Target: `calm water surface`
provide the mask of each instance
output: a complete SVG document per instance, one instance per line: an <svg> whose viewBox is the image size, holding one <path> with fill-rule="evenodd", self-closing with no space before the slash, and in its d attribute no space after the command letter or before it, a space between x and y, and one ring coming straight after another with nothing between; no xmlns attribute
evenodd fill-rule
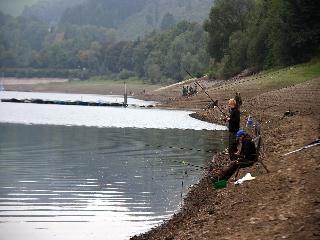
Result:
<svg viewBox="0 0 320 240"><path fill-rule="evenodd" d="M202 129L206 127L201 122L194 125L187 115L171 113L173 117L190 124L189 128L172 122L172 129L157 129L154 122L161 125L162 121L143 112L135 115L143 115L135 127L125 127L124 123L119 127L114 127L106 121L96 126L87 127L86 122L94 122L92 115L81 120L81 111L84 115L89 112L98 116L108 116L108 108L67 106L52 110L51 106L47 106L56 116L42 115L49 110L41 107L44 105L0 103L0 235L2 240L69 239L110 239L121 240L145 231L167 219L178 209L181 203L181 193L186 194L189 186L197 182L202 173L198 166L202 166L212 158L212 152L219 151L225 146L225 133L221 131L195 131L192 127ZM73 121L78 115L84 126L76 126ZM120 116L109 120L115 122L123 122L120 111ZM16 111L23 111L26 122L22 118ZM33 122L40 119L42 123ZM66 122L60 122L62 118Z"/></svg>

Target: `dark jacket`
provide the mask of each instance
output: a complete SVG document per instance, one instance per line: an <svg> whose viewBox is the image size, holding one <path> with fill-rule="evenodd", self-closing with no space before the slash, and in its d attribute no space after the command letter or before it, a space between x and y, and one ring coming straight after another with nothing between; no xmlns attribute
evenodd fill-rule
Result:
<svg viewBox="0 0 320 240"><path fill-rule="evenodd" d="M230 117L229 124L228 129L229 127L229 132L231 132L235 133L239 130L240 126L240 112L237 108L233 108L232 110L231 108Z"/></svg>
<svg viewBox="0 0 320 240"><path fill-rule="evenodd" d="M242 160L243 161L256 161L256 148L254 143L249 135L245 135L244 139L242 142L242 146L240 152L240 157Z"/></svg>
<svg viewBox="0 0 320 240"><path fill-rule="evenodd" d="M234 99L235 99L237 106L238 107L240 107L242 105L242 101L241 96L237 95L236 95Z"/></svg>

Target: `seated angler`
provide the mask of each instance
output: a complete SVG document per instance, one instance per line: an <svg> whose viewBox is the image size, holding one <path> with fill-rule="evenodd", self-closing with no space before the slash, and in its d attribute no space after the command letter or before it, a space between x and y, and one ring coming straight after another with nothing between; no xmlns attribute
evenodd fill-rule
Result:
<svg viewBox="0 0 320 240"><path fill-rule="evenodd" d="M219 179L223 179L228 180L233 175L236 173L235 178L238 176L238 169L252 166L257 160L257 153L255 145L250 135L246 134L244 130L239 130L236 134L236 139L241 143L241 147L240 151L234 154L235 160L233 161L227 166L221 169L216 172L211 171L214 175L212 179L216 180Z"/></svg>
<svg viewBox="0 0 320 240"><path fill-rule="evenodd" d="M243 130L239 130L236 135L236 139L241 143L241 147L240 151L236 153L237 159L237 163L239 164L240 168L243 167L245 167L253 165L257 160L257 153L255 145L253 141L252 137Z"/></svg>

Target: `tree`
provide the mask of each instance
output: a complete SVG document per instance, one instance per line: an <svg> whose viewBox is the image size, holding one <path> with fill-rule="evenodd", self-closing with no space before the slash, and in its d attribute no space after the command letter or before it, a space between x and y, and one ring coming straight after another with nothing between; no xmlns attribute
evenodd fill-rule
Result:
<svg viewBox="0 0 320 240"><path fill-rule="evenodd" d="M256 72L271 65L269 50L270 46L270 35L272 26L270 12L271 1L267 1L256 1L254 12L252 13L252 17L248 25L247 32L248 39L247 60L247 65L254 69Z"/></svg>
<svg viewBox="0 0 320 240"><path fill-rule="evenodd" d="M160 66L156 64L148 64L147 67L146 71L147 75L147 79L150 80L151 83L156 84L154 83L159 83L161 81L162 77Z"/></svg>
<svg viewBox="0 0 320 240"><path fill-rule="evenodd" d="M211 10L209 15L209 19L205 21L204 26L205 31L209 33L208 51L211 57L215 58L216 60L220 61L227 52L228 54L229 39L233 32L238 31L245 31L251 10L254 6L252 0L216 0L214 6Z"/></svg>
<svg viewBox="0 0 320 240"><path fill-rule="evenodd" d="M320 36L320 26L319 22L320 18L320 5L319 1L307 0L274 0L272 3L271 12L272 20L272 26L270 38L271 42L271 51L273 62L277 65L286 65L308 60L319 48Z"/></svg>
<svg viewBox="0 0 320 240"><path fill-rule="evenodd" d="M166 13L163 17L161 23L160 28L163 32L164 31L171 29L175 24L175 20L173 15L169 13Z"/></svg>
<svg viewBox="0 0 320 240"><path fill-rule="evenodd" d="M233 33L230 37L229 41L230 65L229 74L233 75L240 72L241 70L246 68L247 66L247 54L248 44L249 40L246 33L241 31L238 31Z"/></svg>

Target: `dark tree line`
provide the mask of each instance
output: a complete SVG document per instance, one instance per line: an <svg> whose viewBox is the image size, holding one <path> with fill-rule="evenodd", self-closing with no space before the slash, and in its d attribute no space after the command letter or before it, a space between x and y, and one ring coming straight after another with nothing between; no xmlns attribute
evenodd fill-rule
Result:
<svg viewBox="0 0 320 240"><path fill-rule="evenodd" d="M320 32L320 2L312 0L216 0L215 5L211 10L209 18L204 24L204 28L209 34L208 51L210 55L214 60L212 74L219 76L229 77L237 73L246 68L251 68L255 71L276 66L284 66L301 62L306 61L319 54Z"/></svg>

